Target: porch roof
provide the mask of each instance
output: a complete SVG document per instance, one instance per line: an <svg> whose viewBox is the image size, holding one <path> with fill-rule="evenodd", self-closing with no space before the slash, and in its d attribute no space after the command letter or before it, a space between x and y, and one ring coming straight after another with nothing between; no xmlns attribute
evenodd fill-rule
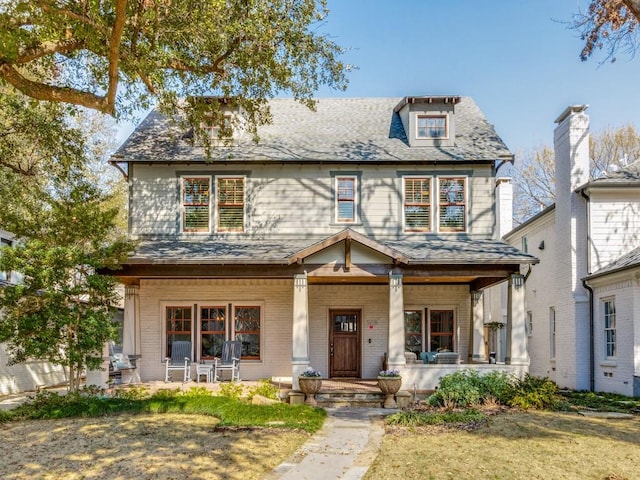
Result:
<svg viewBox="0 0 640 480"><path fill-rule="evenodd" d="M164 264L183 265L195 264L224 265L289 265L299 260L303 263L306 256L348 237L389 257L389 264L394 263L410 265L438 265L445 264L468 265L477 264L481 265L532 264L537 263L538 259L502 241L461 238L428 237L420 240L395 240L373 239L351 231L350 236L342 233L329 237L310 237L295 239L268 239L176 239L162 238L141 240L130 258L123 263L127 265L160 265Z"/></svg>

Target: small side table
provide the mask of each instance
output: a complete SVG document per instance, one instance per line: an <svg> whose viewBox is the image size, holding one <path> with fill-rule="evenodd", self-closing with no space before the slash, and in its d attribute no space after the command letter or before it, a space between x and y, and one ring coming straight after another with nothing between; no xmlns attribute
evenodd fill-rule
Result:
<svg viewBox="0 0 640 480"><path fill-rule="evenodd" d="M196 369L196 379L197 383L200 383L200 377L203 375L207 376L205 382L213 382L213 364L197 364Z"/></svg>

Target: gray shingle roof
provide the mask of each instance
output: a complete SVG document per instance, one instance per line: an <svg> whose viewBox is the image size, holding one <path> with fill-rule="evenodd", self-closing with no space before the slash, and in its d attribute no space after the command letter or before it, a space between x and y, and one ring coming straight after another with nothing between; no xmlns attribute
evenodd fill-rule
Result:
<svg viewBox="0 0 640 480"><path fill-rule="evenodd" d="M293 255L323 240L325 238L309 238L303 239L268 240L200 240L146 239L139 243L134 253L124 264L274 264L287 265ZM382 245L395 250L407 256L410 264L496 264L537 263L537 259L501 241L458 238L435 238L418 241L414 240L376 240Z"/></svg>
<svg viewBox="0 0 640 480"><path fill-rule="evenodd" d="M587 279L591 279L631 268L640 267L640 247L639 247L620 257L616 260L587 277Z"/></svg>
<svg viewBox="0 0 640 480"><path fill-rule="evenodd" d="M366 161L375 162L466 161L491 161L511 154L494 129L471 98L463 96L455 108L456 146L420 147L409 147L399 115L392 110L402 98L335 98L319 99L315 113L291 99L274 99L270 101L273 123L259 128L260 143L255 144L248 134L242 137L237 145L214 147L211 161L222 160L226 162L274 161L283 162L316 161L345 163ZM191 145L190 140L182 138L184 133L171 126L171 121L156 111L152 111L114 155L116 159L133 162L206 162L204 148Z"/></svg>
<svg viewBox="0 0 640 480"><path fill-rule="evenodd" d="M640 160L636 160L636 161L626 166L615 172L611 172L599 178L589 182L589 187L594 187L624 185L631 185L636 184L640 185Z"/></svg>

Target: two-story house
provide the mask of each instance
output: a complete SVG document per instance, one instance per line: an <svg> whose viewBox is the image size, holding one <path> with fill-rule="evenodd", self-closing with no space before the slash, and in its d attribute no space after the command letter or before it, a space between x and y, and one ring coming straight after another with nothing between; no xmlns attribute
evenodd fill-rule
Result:
<svg viewBox="0 0 640 480"><path fill-rule="evenodd" d="M640 164L636 162L596 180L589 179L589 119L584 104L567 108L558 118L554 138L555 149L556 203L511 231L504 238L511 244L536 255L541 260L526 277L526 320L531 361L530 373L539 376L548 376L561 386L575 389L611 392L640 397Z"/></svg>
<svg viewBox="0 0 640 480"><path fill-rule="evenodd" d="M385 358L389 367L401 369L405 388L433 390L444 373L476 363L477 368L493 368L484 352L482 290L492 285L508 281L507 350L505 370L522 373L528 366L520 267L538 260L499 240L496 234L495 168L514 158L471 98L454 96L419 96L400 98L320 99L315 112L290 99L271 100L272 123L258 129L259 143L235 129L232 142L214 142L210 159L194 135L178 130L158 112L151 112L111 159L125 173L129 183L130 236L138 240L136 251L116 274L125 285L125 353L139 355L138 372L142 380L164 379L164 360L176 340L192 341L194 362L210 360L219 355L222 342L231 338L242 342L242 378L293 377L311 366L330 378L375 378ZM411 363L421 352L439 350L458 352L458 365ZM218 131L214 124L208 130L214 139Z"/></svg>

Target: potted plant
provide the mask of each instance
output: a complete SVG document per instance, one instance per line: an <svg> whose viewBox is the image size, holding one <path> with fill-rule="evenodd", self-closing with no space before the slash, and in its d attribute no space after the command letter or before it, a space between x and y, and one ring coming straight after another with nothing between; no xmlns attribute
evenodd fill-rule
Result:
<svg viewBox="0 0 640 480"><path fill-rule="evenodd" d="M322 385L322 374L311 367L308 367L298 378L300 390L305 394L305 403L312 405L316 405L315 395L320 389Z"/></svg>
<svg viewBox="0 0 640 480"><path fill-rule="evenodd" d="M379 372L377 377L378 385L383 394L385 394L384 408L397 408L397 404L394 396L399 390L402 384L402 379L398 370L384 370Z"/></svg>

